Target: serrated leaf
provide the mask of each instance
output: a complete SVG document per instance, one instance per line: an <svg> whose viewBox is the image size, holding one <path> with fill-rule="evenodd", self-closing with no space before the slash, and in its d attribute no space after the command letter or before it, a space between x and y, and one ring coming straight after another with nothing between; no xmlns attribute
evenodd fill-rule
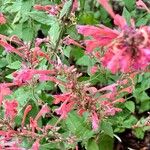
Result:
<svg viewBox="0 0 150 150"><path fill-rule="evenodd" d="M133 113L134 113L135 109L135 103L132 101L128 101L126 102L125 103L125 107L130 111Z"/></svg>
<svg viewBox="0 0 150 150"><path fill-rule="evenodd" d="M70 112L66 121L67 128L80 139L80 138L83 139L88 139L92 137L93 135L93 131L92 131L89 129L87 124L83 118L78 116L78 115L73 112L71 114Z"/></svg>
<svg viewBox="0 0 150 150"><path fill-rule="evenodd" d="M1 58L3 59L0 59L0 68L1 68L5 67L8 63L6 59L5 58Z"/></svg>
<svg viewBox="0 0 150 150"><path fill-rule="evenodd" d="M7 66L7 68L13 69L17 70L17 69L21 68L21 62L20 61L16 61L12 63Z"/></svg>
<svg viewBox="0 0 150 150"><path fill-rule="evenodd" d="M48 33L50 37L53 47L55 47L58 39L61 31L59 22L57 20L56 22L52 24L50 29Z"/></svg>
<svg viewBox="0 0 150 150"><path fill-rule="evenodd" d="M99 148L96 142L92 139L91 138L88 142L87 146L87 150L99 150Z"/></svg>
<svg viewBox="0 0 150 150"><path fill-rule="evenodd" d="M76 64L82 66L93 66L95 62L95 60L91 59L89 56L85 55L83 56L77 60Z"/></svg>
<svg viewBox="0 0 150 150"><path fill-rule="evenodd" d="M124 7L123 10L123 14L122 14L126 20L128 24L130 24L131 16L130 12Z"/></svg>
<svg viewBox="0 0 150 150"><path fill-rule="evenodd" d="M101 128L100 128L104 133L105 134L106 134L113 138L113 129L110 123L105 121L102 121L101 124Z"/></svg>
<svg viewBox="0 0 150 150"><path fill-rule="evenodd" d="M72 4L72 0L67 1L64 5L63 8L60 13L60 18L59 16L60 19L66 15L69 11Z"/></svg>
<svg viewBox="0 0 150 150"><path fill-rule="evenodd" d="M41 145L40 146L40 150L50 150L52 149L55 150L53 149L58 150L60 149L60 147L59 143L49 143Z"/></svg>
<svg viewBox="0 0 150 150"><path fill-rule="evenodd" d="M126 7L130 10L133 10L134 9L136 5L135 4L136 0L123 0L123 2L124 2Z"/></svg>
<svg viewBox="0 0 150 150"><path fill-rule="evenodd" d="M99 150L113 150L113 145L114 141L112 137L111 137L106 134L101 134L100 137L98 145L99 145Z"/></svg>
<svg viewBox="0 0 150 150"><path fill-rule="evenodd" d="M47 13L36 11L34 11L27 14L34 20L40 23L47 25L51 25L55 23L56 19L55 17L45 14Z"/></svg>

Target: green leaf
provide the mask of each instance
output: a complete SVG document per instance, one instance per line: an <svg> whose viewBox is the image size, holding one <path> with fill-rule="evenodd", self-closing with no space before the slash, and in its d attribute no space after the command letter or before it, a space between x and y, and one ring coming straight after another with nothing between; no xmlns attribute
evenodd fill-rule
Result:
<svg viewBox="0 0 150 150"><path fill-rule="evenodd" d="M128 101L126 102L125 103L125 107L130 111L133 113L134 113L135 109L135 103L132 101Z"/></svg>
<svg viewBox="0 0 150 150"><path fill-rule="evenodd" d="M113 129L110 123L105 121L102 121L101 124L101 129L104 133L105 134L106 134L113 138Z"/></svg>
<svg viewBox="0 0 150 150"><path fill-rule="evenodd" d="M60 18L59 16L60 19L66 15L66 13L67 15L70 10L70 8L72 4L72 0L67 1L64 5L63 8L60 13Z"/></svg>
<svg viewBox="0 0 150 150"><path fill-rule="evenodd" d="M139 112L142 113L146 111L149 111L150 109L150 97L149 100L142 102L140 106Z"/></svg>
<svg viewBox="0 0 150 150"><path fill-rule="evenodd" d="M93 66L95 64L95 60L91 59L89 56L85 55L84 56L77 60L76 64L82 66Z"/></svg>
<svg viewBox="0 0 150 150"><path fill-rule="evenodd" d="M29 12L30 12L31 9L34 4L34 0L23 0L21 4L21 12L22 16Z"/></svg>
<svg viewBox="0 0 150 150"><path fill-rule="evenodd" d="M134 131L135 136L140 139L143 139L145 134L144 133L143 129L141 128L135 128Z"/></svg>
<svg viewBox="0 0 150 150"><path fill-rule="evenodd" d="M0 68L1 68L5 67L8 63L6 59L5 58L1 58L3 59L0 59Z"/></svg>
<svg viewBox="0 0 150 150"><path fill-rule="evenodd" d="M55 47L58 39L61 31L59 22L57 20L56 22L52 24L50 30L48 31L49 37L50 35L51 42L53 46L54 47Z"/></svg>
<svg viewBox="0 0 150 150"><path fill-rule="evenodd" d="M93 131L90 129L89 128L86 122L87 121L82 118L84 117L79 117L76 113L72 112L71 114L70 112L66 121L66 123L68 130L72 132L74 134L80 139L81 137L82 141L84 139L88 139L92 137L93 135Z"/></svg>
<svg viewBox="0 0 150 150"><path fill-rule="evenodd" d="M99 145L99 150L113 150L113 147L114 139L106 134L100 134L100 137L98 145ZM93 150L94 150L94 149L93 148Z"/></svg>
<svg viewBox="0 0 150 150"><path fill-rule="evenodd" d="M56 19L55 17L48 15L46 13L38 11L34 11L27 14L34 20L42 24L49 25L51 25L55 23Z"/></svg>
<svg viewBox="0 0 150 150"><path fill-rule="evenodd" d="M40 145L40 150L53 150L51 149L55 150L53 149L57 150L60 150L60 144L58 143L54 143L50 142L52 143L48 143L46 144Z"/></svg>
<svg viewBox="0 0 150 150"><path fill-rule="evenodd" d="M22 38L23 40L29 42L27 41L32 41L32 40L34 36L34 30L31 26L29 29L29 24L23 24L22 29Z"/></svg>
<svg viewBox="0 0 150 150"><path fill-rule="evenodd" d="M88 142L87 146L87 150L99 150L99 148L97 144L94 140L95 139L90 139Z"/></svg>
<svg viewBox="0 0 150 150"><path fill-rule="evenodd" d="M131 16L130 12L124 7L123 10L123 14L122 14L126 20L128 24L130 24Z"/></svg>
<svg viewBox="0 0 150 150"><path fill-rule="evenodd" d="M136 23L137 28L138 27L144 25L146 25L150 19L150 14L147 14L147 15L141 18L138 18L137 22Z"/></svg>
<svg viewBox="0 0 150 150"><path fill-rule="evenodd" d="M21 62L20 61L16 61L12 63L7 66L7 68L13 69L17 70L17 69L21 68Z"/></svg>
<svg viewBox="0 0 150 150"><path fill-rule="evenodd" d="M125 4L125 5L129 10L133 10L135 8L136 4L135 5L136 0L123 0Z"/></svg>

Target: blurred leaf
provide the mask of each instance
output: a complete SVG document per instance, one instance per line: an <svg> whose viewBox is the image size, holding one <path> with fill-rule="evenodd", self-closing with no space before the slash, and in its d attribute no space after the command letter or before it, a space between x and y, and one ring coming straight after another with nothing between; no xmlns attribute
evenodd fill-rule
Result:
<svg viewBox="0 0 150 150"><path fill-rule="evenodd" d="M99 150L99 148L97 144L94 140L95 139L90 139L88 142L87 146L87 150Z"/></svg>
<svg viewBox="0 0 150 150"><path fill-rule="evenodd" d="M113 150L113 145L114 141L112 137L111 137L106 134L100 134L100 137L98 145L99 145L99 150Z"/></svg>
<svg viewBox="0 0 150 150"><path fill-rule="evenodd" d="M60 150L60 144L58 143L54 143L50 142L52 143L48 143L46 144L40 145L40 150Z"/></svg>
<svg viewBox="0 0 150 150"><path fill-rule="evenodd" d="M27 14L34 20L41 23L42 24L51 25L55 23L56 19L56 18L47 14L43 12L37 11L33 11Z"/></svg>
<svg viewBox="0 0 150 150"><path fill-rule="evenodd" d="M143 132L142 128L135 128L134 131L135 136L140 139L143 139L144 137L144 130Z"/></svg>
<svg viewBox="0 0 150 150"><path fill-rule="evenodd" d="M5 67L8 63L6 59L5 58L1 58L0 61L0 68L1 68Z"/></svg>
<svg viewBox="0 0 150 150"><path fill-rule="evenodd" d="M126 102L125 103L125 107L130 111L133 113L134 113L135 109L135 103L132 101L128 101Z"/></svg>
<svg viewBox="0 0 150 150"><path fill-rule="evenodd" d="M113 138L113 129L110 123L103 120L101 123L101 128L100 128L104 133L105 134L106 134Z"/></svg>
<svg viewBox="0 0 150 150"><path fill-rule="evenodd" d="M59 22L56 21L55 23L51 24L51 27L48 33L50 37L52 43L54 47L55 47L60 34L61 30Z"/></svg>
<svg viewBox="0 0 150 150"><path fill-rule="evenodd" d="M67 127L69 130L70 131L74 134L80 139L81 137L82 141L84 139L88 139L92 137L93 135L93 131L90 129L89 128L86 122L83 118L84 117L79 117L76 113L72 112L73 113L69 113L67 120L66 118L66 123Z"/></svg>
<svg viewBox="0 0 150 150"><path fill-rule="evenodd" d="M60 13L59 19L60 19L66 15L66 13L67 15L70 10L70 8L72 4L72 0L68 0L64 5Z"/></svg>
<svg viewBox="0 0 150 150"><path fill-rule="evenodd" d="M17 70L17 69L21 68L21 62L20 61L16 61L12 63L7 66L7 68L13 69Z"/></svg>
<svg viewBox="0 0 150 150"><path fill-rule="evenodd" d="M95 60L91 59L89 56L85 55L83 56L77 60L76 64L82 66L93 66L95 64Z"/></svg>
<svg viewBox="0 0 150 150"><path fill-rule="evenodd" d="M123 0L125 4L125 5L129 10L133 10L135 8L136 4L136 2L135 4L136 0Z"/></svg>
<svg viewBox="0 0 150 150"><path fill-rule="evenodd" d="M124 7L123 10L123 14L122 14L126 20L128 24L130 24L131 16L130 12Z"/></svg>

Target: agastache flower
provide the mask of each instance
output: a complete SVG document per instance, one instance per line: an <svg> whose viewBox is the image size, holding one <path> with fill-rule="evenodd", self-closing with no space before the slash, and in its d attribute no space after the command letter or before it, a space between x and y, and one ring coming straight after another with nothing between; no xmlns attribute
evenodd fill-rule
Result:
<svg viewBox="0 0 150 150"><path fill-rule="evenodd" d="M72 44L79 47L84 48L84 46L83 46L79 43L73 39L68 36L63 39L63 43L67 45L71 45Z"/></svg>
<svg viewBox="0 0 150 150"><path fill-rule="evenodd" d="M7 23L6 22L5 15L4 17L3 13L0 13L0 25Z"/></svg>
<svg viewBox="0 0 150 150"><path fill-rule="evenodd" d="M150 13L150 10L142 0L138 0L136 3L136 4L138 8L147 10L148 13Z"/></svg>
<svg viewBox="0 0 150 150"><path fill-rule="evenodd" d="M11 94L11 91L7 85L8 84L0 84L0 106L1 106L4 96Z"/></svg>
<svg viewBox="0 0 150 150"><path fill-rule="evenodd" d="M5 101L4 105L5 111L5 116L6 118L10 118L12 120L15 118L18 112L17 110L18 104L19 103L15 100L10 100L12 101Z"/></svg>
<svg viewBox="0 0 150 150"><path fill-rule="evenodd" d="M92 115L92 127L95 132L98 128L99 126L99 120L98 116L96 112L93 112Z"/></svg>
<svg viewBox="0 0 150 150"><path fill-rule="evenodd" d="M139 28L135 28L133 20L131 24L134 26L128 26L125 20L122 16L119 15L114 13L112 9L108 3L108 0L98 0L100 3L107 11L114 20L114 22L121 30L116 31L103 26L98 27L90 26L78 26L78 32L84 35L85 36L89 36L93 38L90 40L85 40L86 45L86 49L88 52L92 52L96 47L104 47L104 51L106 48L106 51L103 57L99 59L101 60L103 66L108 68L113 73L120 71L126 73L124 72L129 72L137 70L145 69L149 64L150 60L150 27L146 26L143 26Z"/></svg>
<svg viewBox="0 0 150 150"><path fill-rule="evenodd" d="M34 8L35 10L44 11L51 15L57 15L58 14L60 10L60 6L58 5L44 5L46 6L39 5L35 5Z"/></svg>
<svg viewBox="0 0 150 150"><path fill-rule="evenodd" d="M31 150L39 150L40 145L39 141L41 140L38 139L33 143L32 148Z"/></svg>
<svg viewBox="0 0 150 150"><path fill-rule="evenodd" d="M5 47L6 52L11 52L16 54L23 58L24 58L23 54L21 53L16 49L5 41L1 39L0 40L0 44L4 49Z"/></svg>
<svg viewBox="0 0 150 150"><path fill-rule="evenodd" d="M31 111L32 107L31 105L28 105L25 109L22 121L21 125L22 125L23 128L24 126L24 125L26 117L30 111Z"/></svg>
<svg viewBox="0 0 150 150"><path fill-rule="evenodd" d="M78 0L74 0L73 3L72 12L74 13L78 8Z"/></svg>

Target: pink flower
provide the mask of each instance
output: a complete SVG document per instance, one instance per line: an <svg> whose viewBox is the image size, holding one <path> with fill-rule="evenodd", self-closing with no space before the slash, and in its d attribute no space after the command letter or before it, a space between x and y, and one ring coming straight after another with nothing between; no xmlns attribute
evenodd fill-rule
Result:
<svg viewBox="0 0 150 150"><path fill-rule="evenodd" d="M72 10L72 12L75 12L78 8L78 0L74 0Z"/></svg>
<svg viewBox="0 0 150 150"><path fill-rule="evenodd" d="M72 44L79 47L84 48L84 47L73 39L72 39L68 36L63 39L63 43L67 45L71 45Z"/></svg>
<svg viewBox="0 0 150 150"><path fill-rule="evenodd" d="M19 103L15 100L11 100L13 101L5 101L4 105L5 111L5 116L6 118L10 118L12 120L15 118L18 112L17 110L18 104Z"/></svg>
<svg viewBox="0 0 150 150"><path fill-rule="evenodd" d="M25 68L17 72L14 72L13 74L13 78L14 76L13 82L19 85L21 85L23 83L29 82L32 78L35 73L35 70L27 69L29 68Z"/></svg>
<svg viewBox="0 0 150 150"><path fill-rule="evenodd" d="M93 112L92 115L92 127L95 132L99 127L99 120L98 116L96 112Z"/></svg>
<svg viewBox="0 0 150 150"><path fill-rule="evenodd" d="M11 93L11 89L10 91L9 86L8 88L6 84L0 84L0 106L1 106L4 96L12 94Z"/></svg>
<svg viewBox="0 0 150 150"><path fill-rule="evenodd" d="M33 144L32 146L32 150L39 150L40 145L39 141L41 140L37 139Z"/></svg>
<svg viewBox="0 0 150 150"><path fill-rule="evenodd" d="M143 26L139 28L135 28L134 23L131 24L134 26L128 26L125 19L121 16L117 14L114 13L112 9L108 3L108 0L99 0L100 4L105 8L114 20L114 23L119 26L121 30L116 31L103 26L99 28L98 27L90 26L78 26L78 32L84 35L85 36L89 36L93 38L90 40L85 40L86 46L87 46L86 51L91 52L97 47L104 47L105 52L103 57L100 60L103 66L109 69L113 73L120 71L124 73L133 71L138 70L144 69L149 65L150 61L150 27L148 26Z"/></svg>
<svg viewBox="0 0 150 150"><path fill-rule="evenodd" d="M51 15L57 15L60 9L59 6L55 5L47 5L43 6L39 5L35 5L34 8L35 10L44 11Z"/></svg>
<svg viewBox="0 0 150 150"><path fill-rule="evenodd" d="M142 0L138 0L136 3L136 4L138 8L148 10L146 11L150 13L150 10Z"/></svg>
<svg viewBox="0 0 150 150"><path fill-rule="evenodd" d="M6 52L10 52L14 53L23 58L24 58L24 55L21 53L16 49L5 41L0 39L0 45L5 48Z"/></svg>
<svg viewBox="0 0 150 150"><path fill-rule="evenodd" d="M77 28L79 33L84 35L85 36L90 36L94 39L89 40L85 40L86 48L87 52L91 52L96 48L102 46L104 46L108 44L115 38L118 36L118 32L116 32L116 31L103 26L97 27L86 25L85 26L81 25L79 26L78 24Z"/></svg>
<svg viewBox="0 0 150 150"><path fill-rule="evenodd" d="M65 94L55 95L54 96L54 104L59 104L57 103L63 102L67 100L67 101L71 98L71 94L69 93L63 93Z"/></svg>
<svg viewBox="0 0 150 150"><path fill-rule="evenodd" d="M67 104L67 100L65 101L64 101L58 109L55 109L55 112L59 115L61 115L61 118L65 119L70 111L73 109L74 104L73 100L72 102L68 102Z"/></svg>
<svg viewBox="0 0 150 150"><path fill-rule="evenodd" d="M36 120L37 121L40 117L45 115L45 114L50 112L50 110L48 106L47 105L46 103L45 105L43 105L41 109L38 113L34 120Z"/></svg>
<svg viewBox="0 0 150 150"><path fill-rule="evenodd" d="M30 111L31 111L32 107L33 106L29 105L25 108L23 117L21 125L22 125L23 128L25 121L26 117Z"/></svg>
<svg viewBox="0 0 150 150"><path fill-rule="evenodd" d="M0 15L0 25L7 23L6 22L6 20L3 14L1 12Z"/></svg>
<svg viewBox="0 0 150 150"><path fill-rule="evenodd" d="M110 6L108 2L110 0L98 0L98 1L106 10L114 20L114 23L120 27L120 28L124 28L127 24L125 19L123 17L119 15L114 13L111 6Z"/></svg>

